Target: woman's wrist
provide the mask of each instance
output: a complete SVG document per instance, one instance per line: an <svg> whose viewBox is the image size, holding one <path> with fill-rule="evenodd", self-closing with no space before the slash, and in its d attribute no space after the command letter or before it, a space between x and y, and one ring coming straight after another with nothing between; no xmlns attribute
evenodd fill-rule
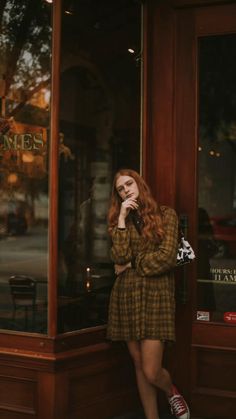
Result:
<svg viewBox="0 0 236 419"><path fill-rule="evenodd" d="M118 225L117 225L119 229L125 229L126 228L125 219L124 218L119 216L118 221Z"/></svg>

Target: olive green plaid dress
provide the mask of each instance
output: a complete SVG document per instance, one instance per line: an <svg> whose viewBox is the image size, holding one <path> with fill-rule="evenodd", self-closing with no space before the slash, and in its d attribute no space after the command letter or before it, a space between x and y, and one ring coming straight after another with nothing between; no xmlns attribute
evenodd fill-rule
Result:
<svg viewBox="0 0 236 419"><path fill-rule="evenodd" d="M107 337L112 340L121 340L125 341L147 339L155 339L165 341L171 341L175 340L175 313L174 280L173 269L176 265L176 261L178 245L178 221L177 216L174 210L170 208L161 206L165 228L165 235L161 243L158 245L152 242L146 243L137 231L132 222L128 222L126 229L121 230L115 227L112 233L112 242L111 257L114 263L119 264L125 264L135 258L135 268L128 268L116 278L110 297L109 314L107 333Z"/></svg>

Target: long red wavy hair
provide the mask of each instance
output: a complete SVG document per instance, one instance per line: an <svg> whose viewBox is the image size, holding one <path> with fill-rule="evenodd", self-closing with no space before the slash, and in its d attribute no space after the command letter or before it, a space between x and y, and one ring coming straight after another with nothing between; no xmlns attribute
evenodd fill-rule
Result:
<svg viewBox="0 0 236 419"><path fill-rule="evenodd" d="M164 229L162 217L160 208L152 196L150 189L144 180L136 171L129 169L121 169L115 175L112 187L110 206L108 213L108 230L110 234L112 230L117 224L118 218L122 201L122 200L117 191L116 186L117 181L120 176L129 176L133 178L137 184L139 192L139 196L138 199L139 203L139 207L138 211L142 218L144 223L144 226L142 230L142 236L147 239L152 241L159 242L162 240L164 233Z"/></svg>

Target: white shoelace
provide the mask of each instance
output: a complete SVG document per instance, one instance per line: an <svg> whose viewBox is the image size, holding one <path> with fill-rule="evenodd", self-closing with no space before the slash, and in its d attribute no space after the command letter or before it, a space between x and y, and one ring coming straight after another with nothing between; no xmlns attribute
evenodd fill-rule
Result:
<svg viewBox="0 0 236 419"><path fill-rule="evenodd" d="M182 414L187 413L186 406L183 400L182 396L178 395L173 395L169 400L171 407L172 413L179 415L182 413Z"/></svg>

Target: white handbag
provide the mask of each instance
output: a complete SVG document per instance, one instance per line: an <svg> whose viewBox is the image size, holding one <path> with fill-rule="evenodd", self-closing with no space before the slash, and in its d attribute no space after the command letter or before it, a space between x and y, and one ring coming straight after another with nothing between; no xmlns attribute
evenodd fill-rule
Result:
<svg viewBox="0 0 236 419"><path fill-rule="evenodd" d="M180 238L176 264L178 266L190 263L192 261L195 259L195 255L194 251L188 241L184 238L183 233Z"/></svg>

